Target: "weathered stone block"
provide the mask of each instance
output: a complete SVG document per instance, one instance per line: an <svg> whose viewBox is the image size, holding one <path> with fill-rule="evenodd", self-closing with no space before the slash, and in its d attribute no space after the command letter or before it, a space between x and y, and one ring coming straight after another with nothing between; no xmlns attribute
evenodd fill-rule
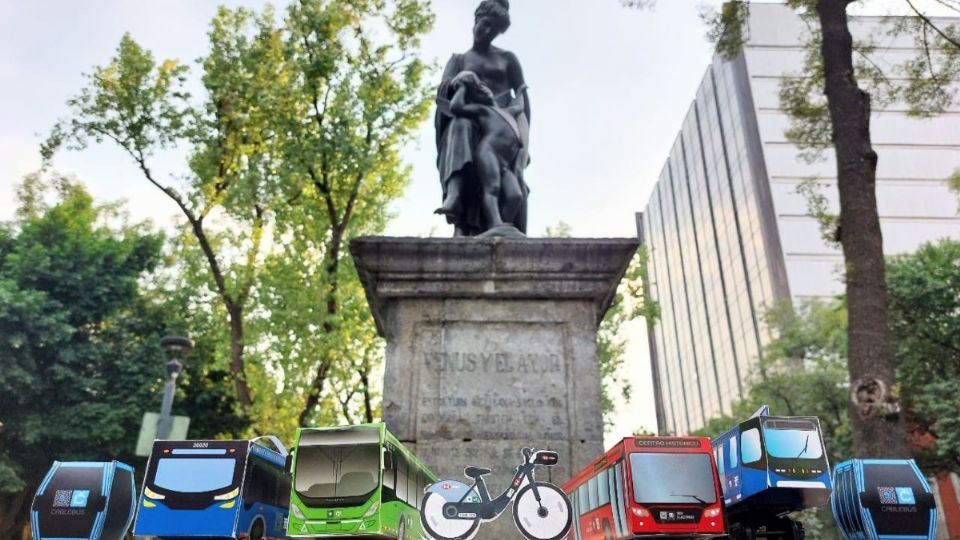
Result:
<svg viewBox="0 0 960 540"><path fill-rule="evenodd" d="M467 464L488 467L494 471L486 480L494 497L504 489L520 459L520 448L526 446L560 451L560 465L539 471L539 478L559 484L603 451L600 403L600 378L596 358L596 330L637 245L636 239L553 239L537 240L475 239L360 238L350 245L379 330L387 339L382 418L398 438L416 448L416 453L441 476L463 480L462 470ZM478 539L519 538L508 514L495 523L483 525Z"/></svg>

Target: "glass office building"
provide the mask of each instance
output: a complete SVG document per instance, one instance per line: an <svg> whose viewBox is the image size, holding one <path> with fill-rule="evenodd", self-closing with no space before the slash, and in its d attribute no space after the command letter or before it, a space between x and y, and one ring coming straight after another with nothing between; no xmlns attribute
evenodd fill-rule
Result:
<svg viewBox="0 0 960 540"><path fill-rule="evenodd" d="M823 242L817 221L808 215L807 204L796 188L806 178L817 178L832 207L836 209L835 163L828 152L821 161L808 163L784 136L788 118L779 108L779 82L802 71L805 23L786 5L753 3L749 19L747 41L742 54L731 62L716 58L706 73L645 210L638 217L639 235L649 251L650 296L661 305L661 315L649 335L659 431L682 434L700 428L711 418L727 412L744 394L762 350L771 337L762 320L765 309L777 300L827 297L842 293L840 251ZM945 237L960 238L957 198L946 186L946 178L960 166L960 107L931 119L909 118L903 105L895 103L874 111L872 133L879 159L877 193L886 253L910 252L922 243ZM861 16L851 21L855 38L874 39L873 61L888 69L915 54L912 37L890 37L888 19Z"/></svg>

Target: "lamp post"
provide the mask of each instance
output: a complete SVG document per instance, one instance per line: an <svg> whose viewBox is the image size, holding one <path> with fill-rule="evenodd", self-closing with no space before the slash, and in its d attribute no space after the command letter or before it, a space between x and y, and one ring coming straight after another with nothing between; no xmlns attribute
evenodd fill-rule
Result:
<svg viewBox="0 0 960 540"><path fill-rule="evenodd" d="M177 380L183 365L178 358L181 354L192 349L194 344L191 339L179 336L167 336L160 339L160 345L167 354L168 360L165 365L168 379L165 384L163 400L157 430L157 439L163 440L169 437L172 426L172 419L171 414Z"/></svg>

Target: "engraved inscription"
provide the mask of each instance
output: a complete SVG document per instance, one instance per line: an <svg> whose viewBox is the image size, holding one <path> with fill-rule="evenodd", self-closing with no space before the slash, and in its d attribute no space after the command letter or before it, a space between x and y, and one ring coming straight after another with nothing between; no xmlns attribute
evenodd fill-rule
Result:
<svg viewBox="0 0 960 540"><path fill-rule="evenodd" d="M415 355L420 384L417 406L417 438L523 439L532 437L552 439L568 438L569 425L566 398L567 372L564 354L564 336L560 326L493 323L458 322L422 327L417 337Z"/></svg>

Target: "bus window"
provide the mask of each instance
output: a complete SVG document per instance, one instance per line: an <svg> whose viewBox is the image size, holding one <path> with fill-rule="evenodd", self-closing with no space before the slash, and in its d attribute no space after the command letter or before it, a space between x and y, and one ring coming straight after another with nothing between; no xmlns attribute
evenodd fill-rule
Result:
<svg viewBox="0 0 960 540"><path fill-rule="evenodd" d="M394 457L393 467L388 469L383 469L383 485L385 489L390 497L395 497L396 475L397 466L396 457ZM397 452L393 455L397 457Z"/></svg>
<svg viewBox="0 0 960 540"><path fill-rule="evenodd" d="M379 467L379 445L358 445L344 447L324 446L301 446L298 450L298 459L295 485L297 492L308 499L337 498L353 498L367 496L378 487L377 474Z"/></svg>
<svg viewBox="0 0 960 540"><path fill-rule="evenodd" d="M409 463L408 476L407 502L412 506L418 506L420 497L417 496L417 491L419 483L419 474L415 466L411 463Z"/></svg>
<svg viewBox="0 0 960 540"><path fill-rule="evenodd" d="M580 515L583 515L590 511L589 504L588 487L587 483L583 483L578 489L578 495L579 503Z"/></svg>
<svg viewBox="0 0 960 540"><path fill-rule="evenodd" d="M230 458L219 459L171 457L172 458L159 458L153 483L158 487L172 492L185 493L202 493L216 491L230 486L233 482L236 459Z"/></svg>
<svg viewBox="0 0 960 540"><path fill-rule="evenodd" d="M729 458L730 466L732 469L737 467L738 463L737 449L736 440L736 436L731 436L728 442L730 451L729 454Z"/></svg>
<svg viewBox="0 0 960 540"><path fill-rule="evenodd" d="M408 472L406 457L401 454L397 454L395 458L397 465L397 473L396 490L397 498L403 502L407 502L407 494Z"/></svg>
<svg viewBox="0 0 960 540"><path fill-rule="evenodd" d="M598 494L597 477L595 476L590 478L588 482L588 493L589 503L588 505L590 510L594 510L599 506L598 501Z"/></svg>
<svg viewBox="0 0 960 540"><path fill-rule="evenodd" d="M630 457L633 474L634 501L643 505L662 503L688 503L713 504L716 500L716 494L709 454L632 453Z"/></svg>
<svg viewBox="0 0 960 540"><path fill-rule="evenodd" d="M601 471L597 477L598 481L598 506L602 506L609 503L609 488L607 471Z"/></svg>
<svg viewBox="0 0 960 540"><path fill-rule="evenodd" d="M761 451L760 434L758 428L751 428L741 434L741 456L744 464L753 463L761 459Z"/></svg>

